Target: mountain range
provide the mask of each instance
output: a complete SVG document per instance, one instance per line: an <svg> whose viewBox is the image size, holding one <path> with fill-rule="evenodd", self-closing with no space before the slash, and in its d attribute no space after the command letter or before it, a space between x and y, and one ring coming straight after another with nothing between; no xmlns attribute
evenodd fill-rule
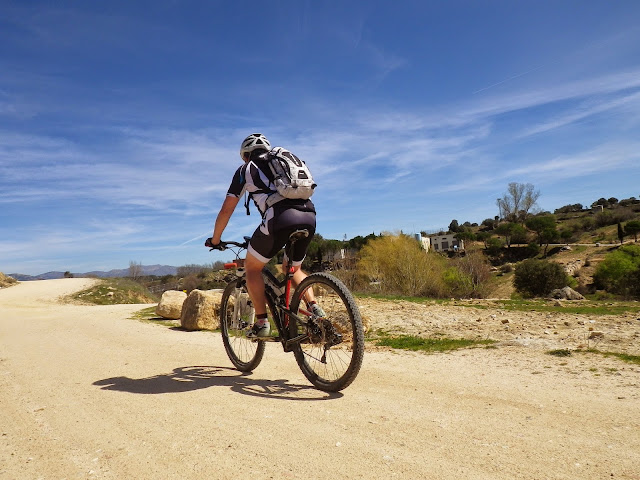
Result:
<svg viewBox="0 0 640 480"><path fill-rule="evenodd" d="M140 266L140 275L145 276L153 276L176 275L177 271L177 267L164 265L154 265L144 266ZM108 271L94 271L83 273L72 273L73 277L96 277L100 278L123 277L131 276L129 268L124 269L116 269ZM17 273L7 274L11 277L19 281L43 280L64 278L66 272L52 271L34 276Z"/></svg>

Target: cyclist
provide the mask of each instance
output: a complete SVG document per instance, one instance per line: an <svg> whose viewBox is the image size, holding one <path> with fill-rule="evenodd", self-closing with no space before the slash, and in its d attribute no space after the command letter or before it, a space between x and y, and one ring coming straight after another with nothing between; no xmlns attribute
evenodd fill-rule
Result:
<svg viewBox="0 0 640 480"><path fill-rule="evenodd" d="M272 149L265 135L255 133L248 136L241 144L240 155L244 163L236 170L221 208L217 216L212 237L204 245L214 248L220 244L222 234L242 195L247 192L261 213L262 221L253 234L248 246L245 265L247 288L255 310L256 320L247 336L251 338L270 336L270 325L267 318L267 310L264 281L261 273L263 268L278 252L286 243L291 233L299 229L306 229L310 232L308 237L296 241L292 259L285 258L282 267L284 272L289 259L295 271L292 282L297 285L307 276L300 268L310 242L315 232L316 222L316 210L311 200L282 199L270 207L267 203L267 198L276 192L271 171L260 157ZM325 316L313 297L313 292L307 294L308 306L315 315Z"/></svg>

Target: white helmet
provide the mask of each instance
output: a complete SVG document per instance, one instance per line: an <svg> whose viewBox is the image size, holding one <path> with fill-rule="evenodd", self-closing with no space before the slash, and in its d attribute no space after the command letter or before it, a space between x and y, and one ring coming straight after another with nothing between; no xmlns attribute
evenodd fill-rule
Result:
<svg viewBox="0 0 640 480"><path fill-rule="evenodd" d="M271 149L271 145L265 136L260 133L254 133L250 135L242 142L240 150L240 156L244 159L244 154L249 153L257 149L263 149L268 151Z"/></svg>

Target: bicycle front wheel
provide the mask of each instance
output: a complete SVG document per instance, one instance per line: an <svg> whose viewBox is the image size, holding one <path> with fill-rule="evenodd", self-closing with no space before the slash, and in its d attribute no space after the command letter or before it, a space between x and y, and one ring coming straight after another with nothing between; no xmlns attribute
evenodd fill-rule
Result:
<svg viewBox="0 0 640 480"><path fill-rule="evenodd" d="M249 372L255 369L262 360L266 344L250 340L245 336L254 321L255 313L246 288L246 284L241 280L236 280L228 284L223 293L220 309L220 320L223 343L228 356L235 367L242 372Z"/></svg>
<svg viewBox="0 0 640 480"><path fill-rule="evenodd" d="M294 349L296 360L303 373L312 384L321 390L334 392L344 389L354 381L361 367L364 351L364 335L360 313L352 295L341 281L331 275L323 273L317 273L308 276L296 289L292 297L291 310L300 317L307 320L307 326L290 322L291 339L300 334L307 334L308 338L297 345ZM325 316L319 317L312 314L306 303L313 298L324 312Z"/></svg>

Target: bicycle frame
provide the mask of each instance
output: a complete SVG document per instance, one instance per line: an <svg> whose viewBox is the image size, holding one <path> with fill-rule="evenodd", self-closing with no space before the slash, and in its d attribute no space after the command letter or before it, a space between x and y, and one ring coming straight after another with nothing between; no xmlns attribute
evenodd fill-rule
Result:
<svg viewBox="0 0 640 480"><path fill-rule="evenodd" d="M265 293L270 299L275 308L274 315L274 321L280 335L279 339L283 345L284 350L287 352L291 351L292 346L303 341L309 337L307 333L299 335L293 338L289 338L290 321L292 320L306 327L308 324L308 320L302 318L290 309L290 302L293 277L295 271L295 267L288 267L285 278L280 282L271 271L265 268L262 272L263 277L265 281ZM306 317L312 314L306 310L298 308ZM288 259L291 250L294 242L291 242L287 249ZM284 289L284 293L280 292Z"/></svg>
<svg viewBox="0 0 640 480"><path fill-rule="evenodd" d="M287 265L286 271L284 279L280 281L276 277L269 269L265 268L261 271L265 285L265 293L275 309L274 313L274 322L279 333L279 338L269 337L255 341L275 341L279 340L282 344L285 352L291 352L293 346L309 338L309 333L304 333L290 339L290 319L301 325L308 328L310 322L290 310L290 301L292 289L293 276L296 270L295 267ZM297 239L294 235L285 247L286 259L292 258L293 248ZM225 268L237 268L241 250L236 253L236 263L225 264ZM234 242L228 242L226 243L246 250L246 244L241 244ZM305 309L299 308L303 315L310 317L312 313ZM238 269L239 278L244 279L246 274L243 268L242 272ZM244 239L248 243L248 237Z"/></svg>

